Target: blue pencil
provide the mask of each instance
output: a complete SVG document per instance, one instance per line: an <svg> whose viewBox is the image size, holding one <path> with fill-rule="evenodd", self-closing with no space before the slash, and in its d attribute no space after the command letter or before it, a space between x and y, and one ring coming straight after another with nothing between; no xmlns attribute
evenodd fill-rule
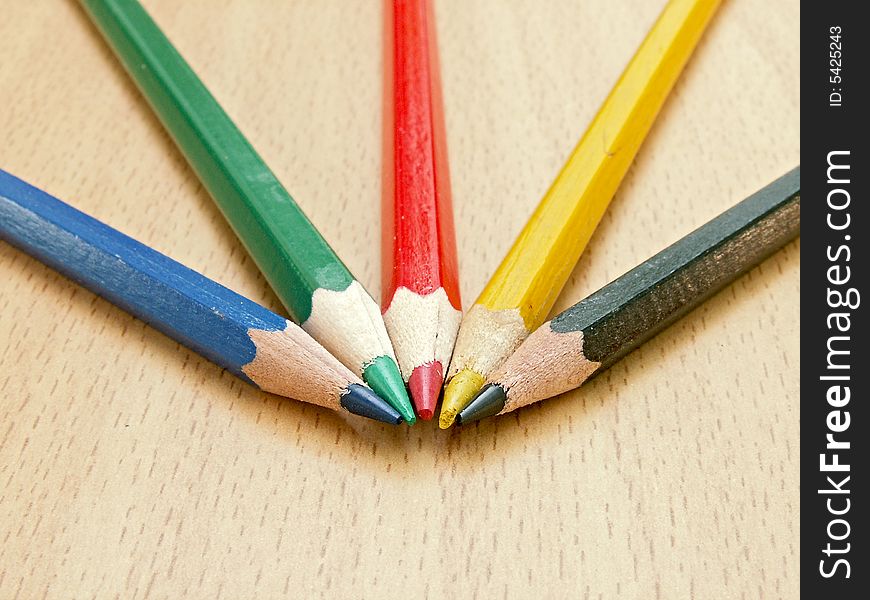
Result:
<svg viewBox="0 0 870 600"><path fill-rule="evenodd" d="M402 419L398 412L364 385L362 381L295 324L9 174L0 169L0 238L13 245L262 390L337 410L343 410L383 422L398 424Z"/></svg>

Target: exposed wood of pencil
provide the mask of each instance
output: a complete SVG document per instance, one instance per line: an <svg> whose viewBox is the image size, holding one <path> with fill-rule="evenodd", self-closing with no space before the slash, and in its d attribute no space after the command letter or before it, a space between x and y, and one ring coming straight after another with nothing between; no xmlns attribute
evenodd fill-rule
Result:
<svg viewBox="0 0 870 600"><path fill-rule="evenodd" d="M671 0L664 9L513 245L462 322L447 379L467 370L456 382L449 381L442 408L441 426L449 426L455 413L469 402L487 376L507 358L529 334L544 321L591 237L672 88L718 6L721 0Z"/></svg>
<svg viewBox="0 0 870 600"><path fill-rule="evenodd" d="M0 169L0 238L12 244L250 383L266 391L338 410L346 410L383 421L397 423L401 420L398 413L361 383L358 378L299 327L282 317L136 241Z"/></svg>
<svg viewBox="0 0 870 600"><path fill-rule="evenodd" d="M377 304L351 274L254 149L137 0L80 0L189 162L293 318L350 369L362 377L412 423L414 417Z"/></svg>
<svg viewBox="0 0 870 600"><path fill-rule="evenodd" d="M429 0L385 0L384 141L382 225L383 316L395 349L404 380L408 383L419 416L432 418L461 318L461 310L453 217L434 15Z"/></svg>
<svg viewBox="0 0 870 600"><path fill-rule="evenodd" d="M593 375L603 370L686 314L799 235L800 229L800 170L799 166L593 294L564 311L531 335L509 359L490 377L489 382L507 394L500 414L576 388ZM486 395L488 387L477 398Z"/></svg>

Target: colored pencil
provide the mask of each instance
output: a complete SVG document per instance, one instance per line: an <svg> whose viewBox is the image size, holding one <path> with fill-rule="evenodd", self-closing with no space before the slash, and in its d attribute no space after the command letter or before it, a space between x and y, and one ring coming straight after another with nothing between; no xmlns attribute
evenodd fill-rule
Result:
<svg viewBox="0 0 870 600"><path fill-rule="evenodd" d="M28 184L0 169L0 238L13 245L260 389L336 410L342 410L392 424L402 422L399 413L365 386L362 381L295 324Z"/></svg>
<svg viewBox="0 0 870 600"><path fill-rule="evenodd" d="M721 0L670 0L526 225L475 303L465 316L460 327L450 368L440 416L440 426L445 429L451 425L457 412L470 402L489 374L515 350L524 339L544 321L591 237L673 86L719 4Z"/></svg>
<svg viewBox="0 0 870 600"><path fill-rule="evenodd" d="M79 0L163 123L294 320L401 413L409 424L416 420L377 304L344 265L176 49L136 0Z"/></svg>
<svg viewBox="0 0 870 600"><path fill-rule="evenodd" d="M575 388L605 369L686 314L800 234L800 171L798 167L557 316L529 336L513 355L489 377L488 383L457 417L458 422L465 423L504 413Z"/></svg>
<svg viewBox="0 0 870 600"><path fill-rule="evenodd" d="M418 416L425 420L431 419L435 410L461 318L461 307L442 99L441 95L434 14L429 0L385 0L384 157L382 218L382 311L387 330L392 340L404 380L408 385Z"/></svg>

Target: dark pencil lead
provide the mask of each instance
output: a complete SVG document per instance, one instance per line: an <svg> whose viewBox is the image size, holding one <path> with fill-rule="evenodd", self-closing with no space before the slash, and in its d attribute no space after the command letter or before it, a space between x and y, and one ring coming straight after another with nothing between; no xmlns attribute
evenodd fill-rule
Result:
<svg viewBox="0 0 870 600"><path fill-rule="evenodd" d="M487 384L464 409L459 412L456 418L458 424L468 423L498 414L504 409L507 398L506 392L502 386L495 384Z"/></svg>
<svg viewBox="0 0 870 600"><path fill-rule="evenodd" d="M398 411L367 387L357 384L350 384L340 400L342 407L354 414L397 426L404 420Z"/></svg>

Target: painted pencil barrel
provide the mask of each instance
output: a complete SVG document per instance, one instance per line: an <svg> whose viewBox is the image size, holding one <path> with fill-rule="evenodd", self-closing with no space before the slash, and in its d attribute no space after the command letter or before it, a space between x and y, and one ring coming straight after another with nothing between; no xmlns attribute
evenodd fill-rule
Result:
<svg viewBox="0 0 870 600"><path fill-rule="evenodd" d="M601 219L683 69L722 0L670 0L632 58L560 172L477 301L491 310L518 309L528 331L534 330L544 321Z"/></svg>
<svg viewBox="0 0 870 600"><path fill-rule="evenodd" d="M601 369L606 368L680 318L798 236L800 231L800 171L798 167L754 194L585 299L554 317L550 324L555 333L567 333L580 330L584 331L584 353L587 359L601 364Z"/></svg>
<svg viewBox="0 0 870 600"><path fill-rule="evenodd" d="M302 323L311 315L311 293L320 287L344 291L353 281L353 277L303 213L290 195L191 68L139 3L135 0L80 0L114 51L190 164L295 321ZM288 268L288 261L309 264L311 269ZM318 281L312 281L310 276L317 273Z"/></svg>
<svg viewBox="0 0 870 600"><path fill-rule="evenodd" d="M246 333L248 328L270 331L284 330L287 321L277 315L124 235L53 197L6 173L0 173L2 232L3 239L80 284L242 378L250 381L241 368L253 359L256 348ZM211 295L215 300L215 310L208 308L203 300Z"/></svg>
<svg viewBox="0 0 870 600"><path fill-rule="evenodd" d="M423 297L442 288L450 305L457 310L461 309L451 192L434 16L430 0L385 0L385 54L384 163L382 217L384 224L382 240L383 267L382 271L383 305L387 310L397 288L404 288Z"/></svg>
<svg viewBox="0 0 870 600"><path fill-rule="evenodd" d="M532 334L488 380L488 384L460 414L459 422L467 422L502 413L569 391L610 366L631 351L663 330L798 236L800 232L800 171L798 167L555 317Z"/></svg>
<svg viewBox="0 0 870 600"><path fill-rule="evenodd" d="M251 384L267 391L337 410L343 408L360 415L391 423L400 422L398 413L364 386L361 381L295 324L7 173L0 170L0 238L8 242Z"/></svg>

